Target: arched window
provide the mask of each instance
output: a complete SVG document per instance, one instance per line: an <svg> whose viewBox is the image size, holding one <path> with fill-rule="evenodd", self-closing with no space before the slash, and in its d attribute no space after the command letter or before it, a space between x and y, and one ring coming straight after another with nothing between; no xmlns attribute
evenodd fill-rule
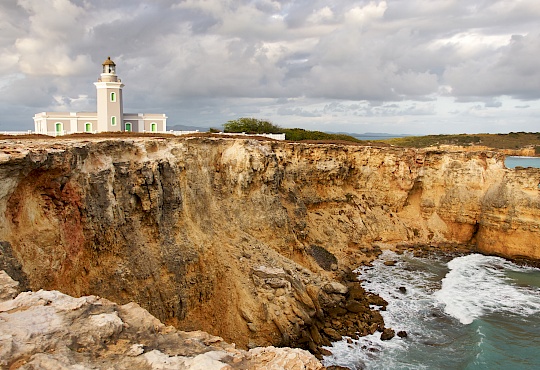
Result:
<svg viewBox="0 0 540 370"><path fill-rule="evenodd" d="M116 125L116 118L115 116L111 116L111 125L114 126Z"/></svg>
<svg viewBox="0 0 540 370"><path fill-rule="evenodd" d="M126 122L125 125L125 131L127 132L131 132L132 130L132 124L130 122Z"/></svg>
<svg viewBox="0 0 540 370"><path fill-rule="evenodd" d="M92 132L92 123L88 122L86 122L85 125L85 132Z"/></svg>
<svg viewBox="0 0 540 370"><path fill-rule="evenodd" d="M110 95L110 101L112 102L116 102L116 94L115 92L111 92Z"/></svg>
<svg viewBox="0 0 540 370"><path fill-rule="evenodd" d="M154 122L152 122L151 125L151 132L157 132L157 124Z"/></svg>

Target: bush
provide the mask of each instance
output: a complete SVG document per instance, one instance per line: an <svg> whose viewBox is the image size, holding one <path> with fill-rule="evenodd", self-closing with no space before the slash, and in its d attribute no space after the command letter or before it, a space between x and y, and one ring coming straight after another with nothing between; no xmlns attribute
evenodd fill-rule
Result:
<svg viewBox="0 0 540 370"><path fill-rule="evenodd" d="M233 133L239 133L244 132L250 134L279 133L282 133L284 129L268 121L252 118L240 118L236 120L231 120L224 124L224 132Z"/></svg>
<svg viewBox="0 0 540 370"><path fill-rule="evenodd" d="M312 140L341 141L346 141L359 142L361 141L349 135L339 134L331 134L319 131L311 131L298 128L286 129L276 125L268 121L254 118L240 118L235 120L231 120L224 124L224 132L231 133L239 133L243 132L249 134L280 133L285 133L286 140L293 141Z"/></svg>

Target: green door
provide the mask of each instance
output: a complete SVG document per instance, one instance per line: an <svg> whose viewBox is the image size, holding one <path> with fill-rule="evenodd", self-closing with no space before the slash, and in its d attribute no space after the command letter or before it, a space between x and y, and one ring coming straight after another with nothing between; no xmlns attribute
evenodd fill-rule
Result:
<svg viewBox="0 0 540 370"><path fill-rule="evenodd" d="M92 130L92 124L88 122L85 125L85 132L91 132Z"/></svg>
<svg viewBox="0 0 540 370"><path fill-rule="evenodd" d="M156 123L152 123L151 126L151 131L153 132L157 132L157 125Z"/></svg>
<svg viewBox="0 0 540 370"><path fill-rule="evenodd" d="M125 125L125 131L130 132L132 131L132 127L131 123L127 122Z"/></svg>
<svg viewBox="0 0 540 370"><path fill-rule="evenodd" d="M55 124L55 131L56 135L62 135L63 129L63 124L59 122Z"/></svg>

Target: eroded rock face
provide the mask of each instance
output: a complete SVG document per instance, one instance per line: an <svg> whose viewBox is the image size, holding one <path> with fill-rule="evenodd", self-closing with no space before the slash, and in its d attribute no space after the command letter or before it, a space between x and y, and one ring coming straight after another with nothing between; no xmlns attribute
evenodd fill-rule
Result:
<svg viewBox="0 0 540 370"><path fill-rule="evenodd" d="M408 149L286 143L243 139L186 138L170 139L151 138L122 140L86 140L2 142L0 146L0 247L0 262L25 288L57 290L76 296L94 294L122 303L135 301L163 321L184 330L201 329L238 344L242 348L273 345L292 345L313 349L330 339L324 330L329 318L339 323L338 334L344 334L352 321L353 334L382 329L377 314L363 308L374 297L365 297L343 272L375 257L385 245L408 244L466 243L472 248L509 257L524 256L540 259L539 170L505 170L501 156L491 152L442 152ZM336 280L349 290L335 289Z"/></svg>
<svg viewBox="0 0 540 370"><path fill-rule="evenodd" d="M245 351L237 349L220 338L200 331L192 332L182 332L163 324L138 305L131 303L119 306L105 299L94 296L74 298L56 291L41 290L37 292L26 292L0 303L0 367L5 368L56 370L66 368L117 369L193 369L215 370L236 369L284 369L315 370L324 369L319 361L308 352L300 349L266 347ZM0 291L10 291L16 284L1 270Z"/></svg>

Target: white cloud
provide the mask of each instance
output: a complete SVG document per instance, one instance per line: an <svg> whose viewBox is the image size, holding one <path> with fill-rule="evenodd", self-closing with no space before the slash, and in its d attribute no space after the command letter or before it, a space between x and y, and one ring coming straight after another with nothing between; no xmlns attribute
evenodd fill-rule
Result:
<svg viewBox="0 0 540 370"><path fill-rule="evenodd" d="M517 123L529 128L539 115L540 73L536 65L540 57L540 6L536 0L505 1L457 0L337 0L331 3L321 0L158 0L154 1L130 0L4 0L0 6L0 110L18 107L13 117L21 117L20 110L93 109L95 90L92 84L99 74L102 61L109 55L117 62L119 74L125 84L126 105L130 110L167 112L172 124L184 123L216 126L236 115L259 114L272 118L277 124L322 128L331 123L350 130L414 132L449 128L478 129L488 123L498 129L516 130ZM16 125L32 124L30 118ZM496 113L504 117L495 122Z"/></svg>
<svg viewBox="0 0 540 370"><path fill-rule="evenodd" d="M363 6L355 6L345 13L345 22L353 24L362 26L380 19L384 16L384 14L388 7L386 1L374 2L376 1L370 1L367 5Z"/></svg>

